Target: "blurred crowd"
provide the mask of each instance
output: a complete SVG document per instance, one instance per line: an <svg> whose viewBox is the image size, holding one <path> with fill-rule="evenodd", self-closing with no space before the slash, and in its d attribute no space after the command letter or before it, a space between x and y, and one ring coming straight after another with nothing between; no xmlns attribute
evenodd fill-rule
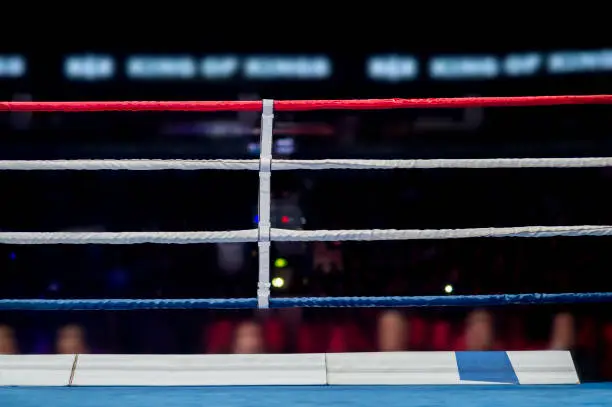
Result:
<svg viewBox="0 0 612 407"><path fill-rule="evenodd" d="M571 350L583 380L612 378L612 323L601 324L592 314L578 310L557 312L547 309L543 315L539 310L525 308L496 312L484 308L457 312L453 315L428 311L416 312L399 309L359 309L343 311L335 310L313 312L295 309L259 312L249 315L237 312L207 314L205 324L191 324L189 331L183 318L179 315L178 322L167 314L151 315L145 323L149 329L138 345L138 353L202 353L216 354L292 353L396 351L529 350ZM106 317L92 325L92 321L85 323L71 323L60 325L46 344L37 339L34 348L28 349L19 340L25 336L9 325L0 325L0 354L39 353L71 354L76 353L127 353L118 341L125 332L117 332L116 320L123 317L115 315L110 319ZM143 328L142 315L124 322L124 328L139 329ZM187 348L177 344L177 340L186 334L194 337L186 339L193 345ZM527 332L533 321L540 325L531 332ZM540 314L534 320L529 313ZM137 327L132 326L138 318Z"/></svg>
<svg viewBox="0 0 612 407"><path fill-rule="evenodd" d="M520 315L504 320L505 327L498 326L493 313L485 309L476 309L469 312L460 325L443 318L428 319L396 309L379 311L359 311L366 322L343 319L324 318L317 321L300 321L296 324L295 311L261 314L254 318L220 317L203 326L199 352L207 353L235 353L239 354L296 352L305 353L426 350L438 351L459 350L531 350L542 349L571 350L594 345L597 338L592 319L588 319L578 327L578 322L571 312L554 313L550 326L548 337L542 340L528 340L521 325ZM96 338L88 338L87 329L78 323L71 323L58 327L49 352L61 354L108 352L115 352L121 349L104 349L92 350L91 341L96 342ZM14 328L8 325L0 325L0 354L21 354L18 336ZM612 330L611 323L605 330L609 335Z"/></svg>

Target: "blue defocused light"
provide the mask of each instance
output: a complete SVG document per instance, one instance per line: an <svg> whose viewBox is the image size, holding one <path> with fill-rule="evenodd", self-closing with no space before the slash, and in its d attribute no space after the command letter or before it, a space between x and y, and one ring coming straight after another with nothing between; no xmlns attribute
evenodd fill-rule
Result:
<svg viewBox="0 0 612 407"><path fill-rule="evenodd" d="M26 73L27 67L26 61L24 57L20 55L0 55L0 78L15 78L22 77Z"/></svg>
<svg viewBox="0 0 612 407"><path fill-rule="evenodd" d="M60 288L60 284L56 282L52 282L48 287L47 290L51 292L57 292Z"/></svg>
<svg viewBox="0 0 612 407"><path fill-rule="evenodd" d="M9 256L10 260L16 260L16 256L17 257L15 253L13 252L11 252Z"/></svg>
<svg viewBox="0 0 612 407"><path fill-rule="evenodd" d="M258 224L259 221L258 216L259 215L255 215L254 219L254 223L257 224Z"/></svg>
<svg viewBox="0 0 612 407"><path fill-rule="evenodd" d="M128 280L129 278L127 274L124 270L119 269L115 269L110 272L108 276L109 280L108 281L111 286L115 288L118 288L123 287L128 284Z"/></svg>

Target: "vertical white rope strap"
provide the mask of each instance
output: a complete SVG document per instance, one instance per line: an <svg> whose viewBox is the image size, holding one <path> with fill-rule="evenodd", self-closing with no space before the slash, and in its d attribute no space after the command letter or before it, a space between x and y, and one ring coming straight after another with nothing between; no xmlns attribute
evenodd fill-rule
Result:
<svg viewBox="0 0 612 407"><path fill-rule="evenodd" d="M272 153L273 125L273 100L264 99L263 103L261 123L260 150L258 222L259 277L257 293L258 303L258 308L269 308L270 286L270 275L271 223L270 219L271 205L271 175Z"/></svg>

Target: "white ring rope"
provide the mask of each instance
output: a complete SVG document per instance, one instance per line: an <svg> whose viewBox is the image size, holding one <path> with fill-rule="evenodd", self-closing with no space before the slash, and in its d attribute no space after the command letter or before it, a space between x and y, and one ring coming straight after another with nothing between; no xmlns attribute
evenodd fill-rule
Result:
<svg viewBox="0 0 612 407"><path fill-rule="evenodd" d="M483 237L492 238L514 237L533 238L560 236L570 237L587 236L612 236L612 226L583 225L585 226L540 226L485 228L410 230L319 230L308 231L271 228L271 241L358 241L403 240L454 239ZM144 243L173 244L223 243L236 242L258 242L258 229L246 230L205 232L0 232L0 244L140 244Z"/></svg>
<svg viewBox="0 0 612 407"><path fill-rule="evenodd" d="M290 160L278 159L272 160L271 166L272 170L290 170L369 169L425 169L448 168L472 168L476 169L497 168L587 168L608 167L612 166L612 157L587 157L583 158L507 158L485 159L441 159L419 160L395 160L349 159L302 160ZM0 160L0 170L134 170L138 171L169 170L243 170L260 171L260 160L158 160Z"/></svg>
<svg viewBox="0 0 612 407"><path fill-rule="evenodd" d="M311 231L279 229L272 229L272 237L274 241L367 241L390 240L416 240L473 238L486 237L490 238L519 237L537 238L542 237L565 236L612 236L612 226L536 226L514 227L488 228L444 229L410 230L396 230L392 229L384 230L315 230Z"/></svg>
<svg viewBox="0 0 612 407"><path fill-rule="evenodd" d="M128 160L85 160L80 159L76 160L0 160L0 170L129 170L142 171L165 170L259 170L259 160L148 160L144 159Z"/></svg>
<svg viewBox="0 0 612 407"><path fill-rule="evenodd" d="M7 244L140 244L144 243L177 244L216 243L247 242L257 242L257 230L218 231L210 232L0 232L0 243Z"/></svg>
<svg viewBox="0 0 612 407"><path fill-rule="evenodd" d="M273 160L272 170L314 170L347 169L359 170L366 169L425 169L448 168L535 168L573 168L606 167L612 166L612 157L590 157L586 158L507 158L485 159L433 159L401 160L346 159L304 160Z"/></svg>

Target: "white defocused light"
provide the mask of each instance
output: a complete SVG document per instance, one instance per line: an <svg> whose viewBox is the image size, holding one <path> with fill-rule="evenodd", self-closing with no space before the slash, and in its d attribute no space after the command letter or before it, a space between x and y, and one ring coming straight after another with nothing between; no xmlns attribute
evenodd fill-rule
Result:
<svg viewBox="0 0 612 407"><path fill-rule="evenodd" d="M272 279L272 286L276 288L281 288L283 287L285 283L284 279L280 277L275 277L277 278Z"/></svg>

